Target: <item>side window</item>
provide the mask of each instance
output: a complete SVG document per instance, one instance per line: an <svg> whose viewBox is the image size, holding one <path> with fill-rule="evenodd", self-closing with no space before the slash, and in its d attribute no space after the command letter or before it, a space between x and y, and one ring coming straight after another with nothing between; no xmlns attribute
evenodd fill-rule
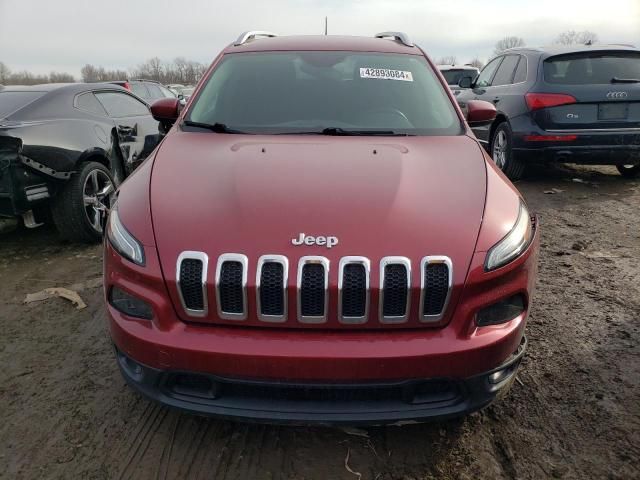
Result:
<svg viewBox="0 0 640 480"><path fill-rule="evenodd" d="M514 74L515 69L519 59L519 55L506 55L503 61L500 65L494 78L492 82L493 86L506 85L511 84Z"/></svg>
<svg viewBox="0 0 640 480"><path fill-rule="evenodd" d="M146 115L150 114L148 108L144 103L125 93L115 92L97 92L96 96L107 112L109 116L115 118L135 116Z"/></svg>
<svg viewBox="0 0 640 480"><path fill-rule="evenodd" d="M500 63L504 57L498 57L485 66L481 72L476 82L476 87L483 87L490 86L493 75Z"/></svg>
<svg viewBox="0 0 640 480"><path fill-rule="evenodd" d="M514 75L513 83L520 83L526 81L527 75L527 58L524 56L520 56L520 59Z"/></svg>
<svg viewBox="0 0 640 480"><path fill-rule="evenodd" d="M133 93L141 98L145 99L149 99L149 94L144 84L140 83L135 83L135 82L130 84L132 93Z"/></svg>
<svg viewBox="0 0 640 480"><path fill-rule="evenodd" d="M162 86L159 86L160 89L164 97L169 98L176 98L176 95L170 90Z"/></svg>
<svg viewBox="0 0 640 480"><path fill-rule="evenodd" d="M164 96L162 92L158 86L154 84L147 84L147 88L149 92L149 99L154 100L156 100L164 97Z"/></svg>
<svg viewBox="0 0 640 480"><path fill-rule="evenodd" d="M96 98L92 92L86 92L76 97L75 104L76 108L94 114L102 116L106 116L107 112Z"/></svg>

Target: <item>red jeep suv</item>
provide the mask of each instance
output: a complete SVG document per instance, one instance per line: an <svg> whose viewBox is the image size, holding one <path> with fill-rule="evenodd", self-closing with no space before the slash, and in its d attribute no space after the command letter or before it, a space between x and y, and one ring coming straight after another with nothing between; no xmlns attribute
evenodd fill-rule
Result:
<svg viewBox="0 0 640 480"><path fill-rule="evenodd" d="M218 56L183 110L177 99L161 99L151 107L156 119L174 125L148 160L121 187L106 226L104 277L108 323L120 370L130 386L152 399L189 412L256 421L309 423L388 424L459 415L484 407L511 385L527 344L524 333L536 273L537 225L518 192L494 165L468 127L493 120L495 107L483 101L468 102L465 120L442 76L426 54L403 34L389 31L371 38L327 36L278 37L266 32L247 32Z"/></svg>

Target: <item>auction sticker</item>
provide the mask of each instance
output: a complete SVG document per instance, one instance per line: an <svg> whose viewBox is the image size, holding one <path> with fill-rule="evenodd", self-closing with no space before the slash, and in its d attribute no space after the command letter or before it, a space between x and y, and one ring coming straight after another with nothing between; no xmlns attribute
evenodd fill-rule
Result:
<svg viewBox="0 0 640 480"><path fill-rule="evenodd" d="M412 72L408 71L405 71L381 68L372 68L367 67L363 68L360 68L360 78L366 78L392 80L406 81L413 82Z"/></svg>

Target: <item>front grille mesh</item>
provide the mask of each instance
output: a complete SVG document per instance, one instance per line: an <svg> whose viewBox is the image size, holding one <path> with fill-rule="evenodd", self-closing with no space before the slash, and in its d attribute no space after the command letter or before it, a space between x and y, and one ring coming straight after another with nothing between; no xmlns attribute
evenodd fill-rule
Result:
<svg viewBox="0 0 640 480"><path fill-rule="evenodd" d="M203 265L202 260L187 258L182 261L180 268L180 275L179 280L181 293L185 307L191 310L204 310L204 299L202 277Z"/></svg>
<svg viewBox="0 0 640 480"><path fill-rule="evenodd" d="M325 267L321 264L304 264L302 270L300 292L300 314L304 317L320 317L324 316L325 300L326 291L325 290Z"/></svg>
<svg viewBox="0 0 640 480"><path fill-rule="evenodd" d="M366 277L367 273L364 265L360 264L348 264L344 266L342 290L342 317L364 317L366 312L367 288Z"/></svg>
<svg viewBox="0 0 640 480"><path fill-rule="evenodd" d="M241 262L237 261L225 261L222 265L220 272L219 286L220 310L225 313L242 314L244 311L243 288L243 267Z"/></svg>
<svg viewBox="0 0 640 480"><path fill-rule="evenodd" d="M261 312L263 315L278 316L284 315L284 291L283 287L284 269L283 263L275 262L267 262L262 267L260 274L260 302Z"/></svg>
<svg viewBox="0 0 640 480"><path fill-rule="evenodd" d="M440 315L444 307L449 289L449 267L444 263L433 263L426 266L424 273L424 286L423 309L424 315Z"/></svg>
<svg viewBox="0 0 640 480"><path fill-rule="evenodd" d="M385 266L383 285L384 294L383 313L383 317L401 317L406 315L407 299L408 291L407 282L408 274L406 266L402 264L389 264Z"/></svg>

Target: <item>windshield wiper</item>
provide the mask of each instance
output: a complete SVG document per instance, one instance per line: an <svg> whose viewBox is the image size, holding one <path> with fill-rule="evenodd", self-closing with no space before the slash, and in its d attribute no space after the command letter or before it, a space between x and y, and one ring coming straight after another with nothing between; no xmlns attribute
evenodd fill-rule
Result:
<svg viewBox="0 0 640 480"><path fill-rule="evenodd" d="M355 130L345 129L338 127L327 127L322 130L321 134L325 135L344 136L373 136L377 135L382 136L409 136L405 133L397 133L392 130Z"/></svg>
<svg viewBox="0 0 640 480"><path fill-rule="evenodd" d="M640 79L628 78L622 78L614 77L611 79L611 83L640 83Z"/></svg>
<svg viewBox="0 0 640 480"><path fill-rule="evenodd" d="M196 127L200 128L207 129L216 133L241 134L247 134L247 132L242 131L230 128L224 124L217 122L213 124L198 122L188 120L183 121L183 125L192 127Z"/></svg>
<svg viewBox="0 0 640 480"><path fill-rule="evenodd" d="M409 134L403 133L398 133L391 130L355 130L345 129L338 127L328 127L320 130L306 131L297 131L276 133L279 135L316 135L339 136L409 136Z"/></svg>

